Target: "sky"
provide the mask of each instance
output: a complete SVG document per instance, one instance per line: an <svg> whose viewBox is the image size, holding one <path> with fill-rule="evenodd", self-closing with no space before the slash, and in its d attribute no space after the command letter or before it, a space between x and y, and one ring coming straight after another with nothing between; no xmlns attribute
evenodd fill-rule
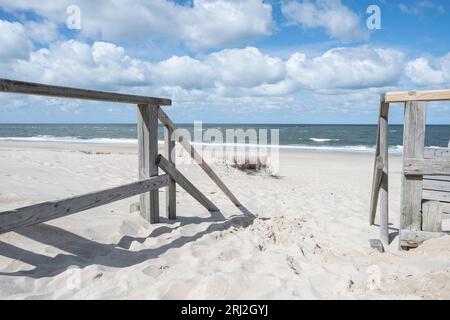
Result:
<svg viewBox="0 0 450 320"><path fill-rule="evenodd" d="M190 1L142 0L39 0L0 0L0 78L169 98L174 104L164 109L175 121L185 123L196 121L223 123L299 123L376 124L380 97L383 92L450 88L450 0L370 0L194 0ZM0 123L133 123L136 118L136 106L128 105L17 95L0 93ZM427 119L429 124L450 124L450 104L434 103L428 108ZM397 104L391 106L391 123L402 123L403 105Z"/></svg>

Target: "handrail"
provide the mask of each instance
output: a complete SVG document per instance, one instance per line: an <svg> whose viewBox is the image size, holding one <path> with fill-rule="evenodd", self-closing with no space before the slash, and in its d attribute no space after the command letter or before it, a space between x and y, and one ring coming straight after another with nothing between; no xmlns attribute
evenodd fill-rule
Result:
<svg viewBox="0 0 450 320"><path fill-rule="evenodd" d="M27 94L46 96L66 98L90 100L99 101L119 103L140 104L146 104L154 106L164 106L173 104L170 99L150 97L116 93L90 90L67 87L49 85L5 79L0 79L0 92L18 93Z"/></svg>
<svg viewBox="0 0 450 320"><path fill-rule="evenodd" d="M445 89L443 90L416 91L391 92L388 92L382 95L382 102L389 103L403 102L414 101L450 101L450 89Z"/></svg>

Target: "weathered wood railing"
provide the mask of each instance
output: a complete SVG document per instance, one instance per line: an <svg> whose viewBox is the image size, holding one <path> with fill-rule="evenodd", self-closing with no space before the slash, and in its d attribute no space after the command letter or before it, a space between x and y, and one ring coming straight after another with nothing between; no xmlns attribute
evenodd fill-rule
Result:
<svg viewBox="0 0 450 320"><path fill-rule="evenodd" d="M439 208L448 208L450 200L450 162L448 149L435 149L425 148L426 106L426 101L445 101L450 100L450 90L436 90L434 91L412 92L392 92L384 94L381 99L374 168L369 219L370 225L374 225L378 201L380 197L380 239L385 245L389 244L389 197L388 176L389 172L388 141L388 116L390 104L401 102L405 103L403 143L403 166L401 200L400 229L399 233L400 247L414 247L429 238L441 235L442 229L430 227L428 221L442 221L442 216L445 212ZM442 203L438 208L432 212L427 209L430 205L430 200L435 200ZM440 177L435 179L429 177ZM434 156L430 157L431 152Z"/></svg>
<svg viewBox="0 0 450 320"><path fill-rule="evenodd" d="M160 106L171 105L171 100L167 99L114 93L54 86L4 79L0 79L0 92L4 92L99 101L135 104L138 108L138 146L139 168L139 181L121 186L66 199L41 203L8 211L0 212L0 234L14 230L18 228L36 224L90 209L140 194L139 209L143 217L151 223L159 223L159 188L166 187L166 212L169 219L176 219L176 187L177 183L209 211L217 211L218 209L207 197L176 169L174 155L175 140L179 142L214 182L230 199L236 206L240 206L239 201L187 140L176 130L177 128ZM158 118L165 127L164 136L166 158L158 154ZM168 174L159 175L159 167Z"/></svg>

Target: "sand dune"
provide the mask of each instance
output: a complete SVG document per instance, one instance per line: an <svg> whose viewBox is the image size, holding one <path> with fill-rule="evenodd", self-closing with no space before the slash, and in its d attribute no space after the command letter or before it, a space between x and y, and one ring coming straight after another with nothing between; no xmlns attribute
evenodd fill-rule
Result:
<svg viewBox="0 0 450 320"><path fill-rule="evenodd" d="M384 255L370 248L367 240L378 235L377 228L368 226L368 210L371 186L373 158L371 154L303 151L281 151L279 178L266 173L248 174L221 163L212 166L245 206L247 210L240 210L233 206L200 169L192 165L182 164L178 167L222 210L212 216L181 189L177 194L179 220L171 221L163 218L160 224L150 225L136 213L129 213L129 204L138 201L136 197L39 225L0 235L0 299L131 299L135 298L154 299L281 299L377 298L387 299L450 298L450 237L430 240L416 250L400 253L395 239ZM137 159L135 145L86 145L47 143L0 142L0 144L0 207L2 211L38 202L66 197L134 181L137 177ZM393 237L398 226L400 175L400 157L391 157L391 216Z"/></svg>

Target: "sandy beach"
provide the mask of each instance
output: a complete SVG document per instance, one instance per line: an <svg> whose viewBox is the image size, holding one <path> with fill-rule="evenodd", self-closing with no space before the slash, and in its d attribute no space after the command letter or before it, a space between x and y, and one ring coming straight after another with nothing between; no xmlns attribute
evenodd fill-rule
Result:
<svg viewBox="0 0 450 320"><path fill-rule="evenodd" d="M130 204L137 202L135 197L42 224L0 235L0 299L317 299L393 299L450 298L450 237L429 240L415 250L398 252L397 238L383 254L369 247L369 239L378 237L378 228L367 225L374 155L368 153L332 152L300 150L281 150L280 155L280 173L275 177L265 172L249 174L226 165L214 164L213 168L246 207L242 210L237 209L197 166L185 164L177 166L222 210L212 215L181 189L177 189L177 220L173 221L163 218L160 224L150 225L136 212L130 212ZM0 207L2 211L49 200L59 199L135 181L137 177L137 146L114 144L74 144L1 141L0 146ZM393 155L390 160L390 210L391 232L395 238L399 219L401 158ZM164 189L160 189L161 212L164 216Z"/></svg>

